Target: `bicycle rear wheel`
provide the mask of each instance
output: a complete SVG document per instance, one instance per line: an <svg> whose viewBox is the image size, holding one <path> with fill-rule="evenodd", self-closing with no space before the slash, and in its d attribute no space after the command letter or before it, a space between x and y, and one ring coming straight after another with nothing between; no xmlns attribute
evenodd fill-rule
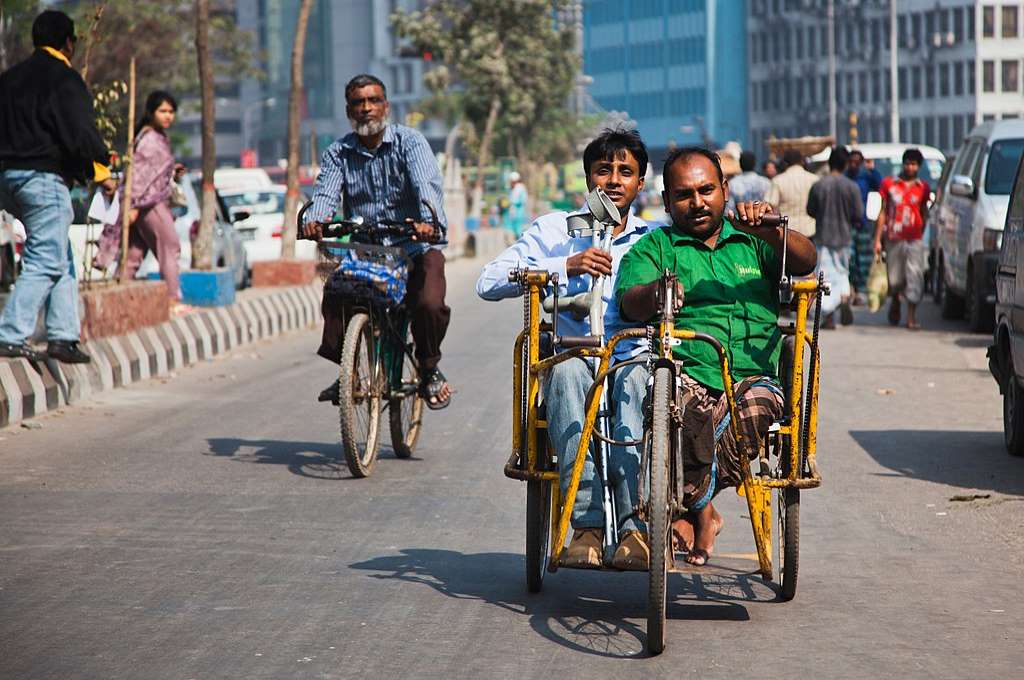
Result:
<svg viewBox="0 0 1024 680"><path fill-rule="evenodd" d="M400 347L394 347L393 351L402 352L401 379L392 383L391 396L389 400L389 418L392 447L398 458L411 458L421 431L424 400L418 393L418 369L412 358Z"/></svg>
<svg viewBox="0 0 1024 680"><path fill-rule="evenodd" d="M380 363L375 357L373 328L367 313L357 313L351 319L347 328L340 365L339 404L339 413L342 447L346 462L353 476L362 478L370 475L376 462L379 447L380 417L382 395L384 387L383 373Z"/></svg>
<svg viewBox="0 0 1024 680"><path fill-rule="evenodd" d="M673 376L670 368L662 367L655 370L653 386L653 411L650 462L650 494L649 531L650 553L647 625L647 650L654 655L659 654L664 650L666 642L665 628L666 622L666 584L670 545L669 536L669 502L670 412L670 403L673 385Z"/></svg>

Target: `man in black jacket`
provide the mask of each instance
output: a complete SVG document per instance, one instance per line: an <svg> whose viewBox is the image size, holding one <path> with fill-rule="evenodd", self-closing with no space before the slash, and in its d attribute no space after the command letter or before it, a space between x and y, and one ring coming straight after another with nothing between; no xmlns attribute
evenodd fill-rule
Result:
<svg viewBox="0 0 1024 680"><path fill-rule="evenodd" d="M109 159L106 147L95 126L92 99L81 77L70 66L76 40L73 21L62 12L49 10L41 13L33 22L32 35L35 51L29 58L0 75L0 206L17 216L25 224L27 236L22 255L22 271L0 318L0 357L41 358L26 342L33 332L40 309L46 305L47 355L65 363L88 363L91 358L79 348L80 329L77 286L68 232L73 218L69 187L75 182L95 181L109 192L116 186L104 164Z"/></svg>

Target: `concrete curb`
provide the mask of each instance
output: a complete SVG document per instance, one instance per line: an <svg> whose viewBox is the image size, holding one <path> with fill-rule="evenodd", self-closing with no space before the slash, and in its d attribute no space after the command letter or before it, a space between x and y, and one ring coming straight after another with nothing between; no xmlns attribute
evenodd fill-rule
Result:
<svg viewBox="0 0 1024 680"><path fill-rule="evenodd" d="M316 283L307 286L250 289L240 294L234 303L228 306L204 309L123 335L95 339L82 344L94 360L85 365L67 365L51 360L35 363L22 359L0 359L0 428L12 425L49 411L87 399L92 394L163 375L257 340L312 326L320 320L321 285Z"/></svg>

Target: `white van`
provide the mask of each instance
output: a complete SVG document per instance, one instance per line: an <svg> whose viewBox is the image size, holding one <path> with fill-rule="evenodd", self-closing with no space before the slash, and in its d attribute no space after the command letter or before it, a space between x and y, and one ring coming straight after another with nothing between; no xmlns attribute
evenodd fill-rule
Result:
<svg viewBox="0 0 1024 680"><path fill-rule="evenodd" d="M948 318L966 316L973 331L989 331L993 328L996 293L995 279L1004 226L1017 166L1024 151L1024 120L1003 120L984 123L971 131L959 150L948 180L948 187L932 210L937 212L932 222L936 230L936 298L941 301L943 317Z"/></svg>

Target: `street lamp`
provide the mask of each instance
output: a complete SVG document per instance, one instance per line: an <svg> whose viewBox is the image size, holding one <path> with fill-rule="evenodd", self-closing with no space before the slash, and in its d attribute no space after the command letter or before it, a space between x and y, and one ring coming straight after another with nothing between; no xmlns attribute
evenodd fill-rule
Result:
<svg viewBox="0 0 1024 680"><path fill-rule="evenodd" d="M243 140L243 149L251 149L251 115L253 111L260 109L265 106L268 107L273 107L277 101L275 97L268 97L249 104L244 108L242 118Z"/></svg>

